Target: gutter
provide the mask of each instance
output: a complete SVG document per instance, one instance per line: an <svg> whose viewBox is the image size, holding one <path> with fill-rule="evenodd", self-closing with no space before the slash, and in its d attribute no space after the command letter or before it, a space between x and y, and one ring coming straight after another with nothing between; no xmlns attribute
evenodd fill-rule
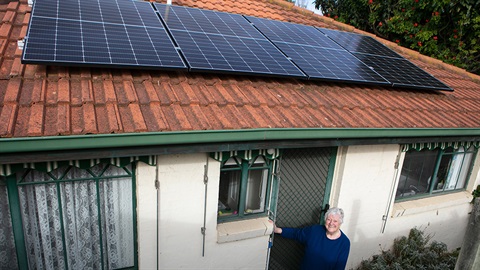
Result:
<svg viewBox="0 0 480 270"><path fill-rule="evenodd" d="M271 129L212 130L168 132L132 133L85 135L53 136L41 137L0 138L0 154L28 152L36 152L116 148L126 148L178 145L224 143L273 141L284 140L320 140L369 139L422 138L434 140L439 140L452 137L476 137L475 140L480 140L480 128L363 128L275 128Z"/></svg>

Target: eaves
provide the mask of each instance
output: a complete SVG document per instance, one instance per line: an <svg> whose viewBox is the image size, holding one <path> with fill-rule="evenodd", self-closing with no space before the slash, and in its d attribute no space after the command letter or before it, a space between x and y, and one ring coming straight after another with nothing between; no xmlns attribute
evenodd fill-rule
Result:
<svg viewBox="0 0 480 270"><path fill-rule="evenodd" d="M267 148L287 148L324 147L348 145L425 143L429 142L480 141L480 127L478 128L299 128L293 129L289 128L222 130L212 130L173 132L130 133L114 134L62 136L38 137L6 138L0 139L0 163L7 164L27 162L50 161L60 160L115 157L145 155L172 154L239 150Z"/></svg>

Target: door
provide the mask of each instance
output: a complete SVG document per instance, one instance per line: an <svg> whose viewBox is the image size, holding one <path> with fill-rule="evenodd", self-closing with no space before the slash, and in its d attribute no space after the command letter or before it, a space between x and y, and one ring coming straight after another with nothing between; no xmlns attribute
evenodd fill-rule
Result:
<svg viewBox="0 0 480 270"><path fill-rule="evenodd" d="M320 223L324 213L322 213L323 208L328 202L336 152L336 148L308 148L304 149L288 149L283 151L282 158L280 165L280 180L278 198L276 212L276 224L280 227L303 227ZM282 270L299 269L301 261L303 257L303 246L293 240L285 239L275 234L270 253L269 269L276 270Z"/></svg>

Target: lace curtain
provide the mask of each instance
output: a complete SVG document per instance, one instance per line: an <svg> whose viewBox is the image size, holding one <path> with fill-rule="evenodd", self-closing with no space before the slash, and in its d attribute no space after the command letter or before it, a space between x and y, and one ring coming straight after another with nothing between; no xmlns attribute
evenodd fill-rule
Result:
<svg viewBox="0 0 480 270"><path fill-rule="evenodd" d="M18 187L19 193L28 263L30 269L95 269L113 269L134 266L134 227L132 200L132 176L127 174L124 169L109 165L100 164L90 169L81 169L74 167L63 167L48 173L31 170L21 181Z"/></svg>
<svg viewBox="0 0 480 270"><path fill-rule="evenodd" d="M7 188L4 181L0 176L0 269L18 269L17 263L16 250L15 250L11 219L8 199Z"/></svg>

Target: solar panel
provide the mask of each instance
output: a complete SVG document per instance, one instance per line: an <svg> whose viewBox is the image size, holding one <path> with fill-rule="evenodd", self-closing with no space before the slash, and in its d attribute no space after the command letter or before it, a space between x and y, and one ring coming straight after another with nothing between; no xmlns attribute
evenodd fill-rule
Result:
<svg viewBox="0 0 480 270"><path fill-rule="evenodd" d="M326 34L330 38L357 57L360 60L390 82L394 86L410 88L433 90L440 90L453 91L452 89L434 77L390 49L376 40L370 37L353 33L338 31L329 29L319 28L319 30Z"/></svg>
<svg viewBox="0 0 480 270"><path fill-rule="evenodd" d="M191 71L217 71L269 75L301 77L306 77L304 73L287 58L241 15L177 6L171 6L155 3L156 8L167 26L189 65Z"/></svg>
<svg viewBox="0 0 480 270"><path fill-rule="evenodd" d="M156 68L187 68L150 3L146 2L126 0L98 1L89 0L75 1L60 1L36 0L33 9L22 60L25 63L64 64L72 65L145 67Z"/></svg>
<svg viewBox="0 0 480 270"><path fill-rule="evenodd" d="M373 68L376 72L380 74L393 84L391 86L398 87L403 87L407 88L444 90L451 91L453 90L440 81L424 71L412 63L405 59L397 58L392 58L358 53L354 53L354 55L367 65Z"/></svg>
<svg viewBox="0 0 480 270"><path fill-rule="evenodd" d="M340 46L328 38L313 27L309 26L290 23L279 21L264 19L253 17L245 17L251 22L269 39L275 43L280 42L302 45L307 45L325 48L338 49L342 49Z"/></svg>
<svg viewBox="0 0 480 270"><path fill-rule="evenodd" d="M355 57L315 28L310 26L296 24L253 17L246 17L251 22L290 58L312 79L333 80L351 82L382 84L390 84L384 78L356 58Z"/></svg>
<svg viewBox="0 0 480 270"><path fill-rule="evenodd" d="M277 44L281 50L294 60L294 61L310 78L315 79L356 82L380 84L390 85L388 81L387 81L347 51L343 50L334 50L320 47L304 46L295 44L278 42Z"/></svg>
<svg viewBox="0 0 480 270"><path fill-rule="evenodd" d="M318 29L342 47L351 52L355 52L362 53L378 55L397 58L402 58L398 54L369 36L361 35L353 33L345 32L322 28L316 28Z"/></svg>

